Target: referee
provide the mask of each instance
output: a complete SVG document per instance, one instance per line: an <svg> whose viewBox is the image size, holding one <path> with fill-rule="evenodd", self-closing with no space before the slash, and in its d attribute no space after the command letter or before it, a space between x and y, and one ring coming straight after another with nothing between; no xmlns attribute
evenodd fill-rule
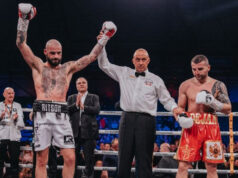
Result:
<svg viewBox="0 0 238 178"><path fill-rule="evenodd" d="M120 106L123 111L120 121L119 132L119 147L118 178L126 178L130 177L131 164L134 156L136 160L136 171L139 178L152 178L152 158L156 127L156 122L155 118L157 109L157 101L159 100L166 110L171 111L176 115L181 112L174 100L170 95L162 79L156 75L148 71L148 66L150 59L147 51L141 48L136 50L133 56L132 62L133 62L135 69L115 65L110 63L107 57L105 47L98 58L98 62L100 69L104 71L108 75L119 83L120 87ZM98 37L99 40L101 38L101 34Z"/></svg>

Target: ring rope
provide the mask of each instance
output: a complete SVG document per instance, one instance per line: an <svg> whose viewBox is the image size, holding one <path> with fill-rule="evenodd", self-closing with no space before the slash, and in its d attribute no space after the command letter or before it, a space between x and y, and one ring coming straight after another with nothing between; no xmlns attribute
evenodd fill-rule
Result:
<svg viewBox="0 0 238 178"><path fill-rule="evenodd" d="M156 131L156 135L181 135L181 131ZM99 134L117 134L120 132L117 130L99 130ZM225 135L228 136L230 135L230 131L221 131L221 135ZM238 136L238 131L233 131L233 134L237 136Z"/></svg>
<svg viewBox="0 0 238 178"><path fill-rule="evenodd" d="M181 131L156 131L156 135L181 135ZM117 130L101 130L100 128L99 133L100 134L117 134L120 132ZM220 131L221 135L225 136L229 136L232 131L221 131L221 133ZM29 127L24 127L24 130L33 130L32 127L31 127L27 126ZM233 135L235 136L238 136L238 131L233 131Z"/></svg>
<svg viewBox="0 0 238 178"><path fill-rule="evenodd" d="M156 135L181 135L181 131L156 131ZM100 128L99 133L100 134L117 134L120 132L117 130L101 130ZM229 131L221 131L220 133L222 134L220 135L229 136L231 132ZM32 130L32 127L31 127L27 126L29 127L24 127L24 130ZM238 131L233 131L233 135L238 136Z"/></svg>
<svg viewBox="0 0 238 178"><path fill-rule="evenodd" d="M94 154L99 155L118 155L118 151L113 151L99 150L95 149L94 152ZM173 156L177 153L175 152L153 152L153 156ZM20 149L21 150L23 150L32 151L32 147L21 146ZM228 153L224 153L225 158L226 157L228 157L232 154ZM235 157L238 157L238 153L233 153L234 158Z"/></svg>
<svg viewBox="0 0 238 178"><path fill-rule="evenodd" d="M155 172L164 173L177 173L178 169L166 168L153 168L152 170L155 174ZM103 170L111 171L115 171L118 169L115 167L96 167L95 165L94 170L97 171L105 171ZM188 172L192 174L196 173L205 174L207 173L207 170L205 169L188 169ZM24 168L33 168L33 164L19 164L19 167ZM220 174L228 174L231 172L228 170L217 170L217 173ZM85 166L77 166L77 170L81 170L85 169ZM58 164L57 169L62 169L63 167L63 165L59 165ZM5 167L10 167L10 163L5 163ZM135 168L131 168L131 172L135 172ZM238 170L234 170L234 174L238 174ZM48 166L47 167L48 169Z"/></svg>
<svg viewBox="0 0 238 178"><path fill-rule="evenodd" d="M122 113L122 111L100 111L99 115L107 115L116 116L120 116ZM156 116L173 116L173 113L171 112L157 112ZM225 117L226 117L230 116L219 112L216 112L216 115L222 117L220 116ZM31 112L32 110L32 108L23 108L23 111L26 112ZM233 116L238 116L238 112L233 112Z"/></svg>

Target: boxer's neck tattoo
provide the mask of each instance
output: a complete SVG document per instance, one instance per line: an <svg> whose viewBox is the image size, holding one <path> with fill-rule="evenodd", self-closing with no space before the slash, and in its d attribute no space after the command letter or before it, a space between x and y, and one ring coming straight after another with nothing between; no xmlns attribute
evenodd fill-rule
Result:
<svg viewBox="0 0 238 178"><path fill-rule="evenodd" d="M220 81L216 81L213 86L211 91L214 97L218 100L223 103L227 103L228 105L230 102L230 98L229 100L227 89L224 83Z"/></svg>
<svg viewBox="0 0 238 178"><path fill-rule="evenodd" d="M43 91L45 95L45 97L50 97L54 91L54 94L56 89L57 91L57 93L62 96L65 94L65 90L66 90L68 86L67 85L67 80L66 67L65 65L61 65L63 66L58 69L52 69L48 67L43 67L42 76L42 85Z"/></svg>

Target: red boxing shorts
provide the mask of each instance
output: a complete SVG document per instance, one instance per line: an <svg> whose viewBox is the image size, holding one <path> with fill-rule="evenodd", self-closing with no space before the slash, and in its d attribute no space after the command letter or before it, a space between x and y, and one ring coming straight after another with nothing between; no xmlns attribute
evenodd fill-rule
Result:
<svg viewBox="0 0 238 178"><path fill-rule="evenodd" d="M222 144L220 130L217 116L209 113L186 113L189 117L193 118L194 122L194 124L191 128L185 129L182 130L181 138L180 139L180 143L176 154L174 158L181 161L185 161L192 162L197 161L202 159L204 162L213 163L223 163L224 161L224 157L222 148Z"/></svg>

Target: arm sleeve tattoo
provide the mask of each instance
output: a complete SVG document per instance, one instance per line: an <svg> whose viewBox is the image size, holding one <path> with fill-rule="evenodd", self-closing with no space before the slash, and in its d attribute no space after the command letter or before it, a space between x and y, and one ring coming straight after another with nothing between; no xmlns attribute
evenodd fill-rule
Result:
<svg viewBox="0 0 238 178"><path fill-rule="evenodd" d="M26 39L26 32L18 31L17 32L17 43L21 43L20 44L24 42Z"/></svg>
<svg viewBox="0 0 238 178"><path fill-rule="evenodd" d="M230 102L230 98L229 100L227 89L224 83L220 81L216 81L213 86L212 89L212 93L215 98L220 101L220 102L229 104Z"/></svg>

